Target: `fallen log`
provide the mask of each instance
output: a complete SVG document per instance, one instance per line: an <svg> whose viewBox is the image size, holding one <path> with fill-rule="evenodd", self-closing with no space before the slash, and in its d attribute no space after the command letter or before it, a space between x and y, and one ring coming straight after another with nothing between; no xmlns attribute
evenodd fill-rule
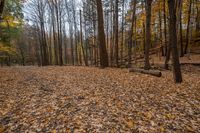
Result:
<svg viewBox="0 0 200 133"><path fill-rule="evenodd" d="M129 72L137 72L145 74L148 74L153 76L160 77L162 76L162 73L158 70L146 70L138 68L131 68L130 67Z"/></svg>

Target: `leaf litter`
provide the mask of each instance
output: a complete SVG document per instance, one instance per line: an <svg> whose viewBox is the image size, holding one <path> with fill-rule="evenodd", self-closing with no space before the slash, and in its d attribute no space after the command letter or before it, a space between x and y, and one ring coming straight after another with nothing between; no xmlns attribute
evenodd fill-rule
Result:
<svg viewBox="0 0 200 133"><path fill-rule="evenodd" d="M55 67L22 67L0 68L0 132L53 132L51 133L62 132L119 132L158 133L163 132L171 133L175 132L179 133L188 132L200 133L200 74L196 72L187 72L193 68L184 68L183 77L185 81L181 84L174 84L171 71L164 71L161 78L135 73L130 73L125 69L117 69L111 68L103 69L84 67Z"/></svg>

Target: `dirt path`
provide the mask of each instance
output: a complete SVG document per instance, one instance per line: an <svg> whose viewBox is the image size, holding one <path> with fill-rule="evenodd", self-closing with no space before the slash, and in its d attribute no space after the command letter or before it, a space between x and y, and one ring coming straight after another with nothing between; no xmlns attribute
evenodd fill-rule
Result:
<svg viewBox="0 0 200 133"><path fill-rule="evenodd" d="M104 69L80 67L46 67L42 68L34 67L13 67L11 68L0 68L0 131L21 133L22 132L95 132L134 132L145 133L176 132L180 133L187 132L200 132L200 75L196 73L184 73L184 84L174 85L171 72L164 72L162 78L157 78L145 75L133 73L128 73L126 69Z"/></svg>

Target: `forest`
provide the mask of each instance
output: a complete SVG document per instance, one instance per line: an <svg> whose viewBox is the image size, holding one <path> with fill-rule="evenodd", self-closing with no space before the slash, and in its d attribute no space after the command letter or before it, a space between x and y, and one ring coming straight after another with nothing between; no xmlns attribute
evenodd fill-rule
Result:
<svg viewBox="0 0 200 133"><path fill-rule="evenodd" d="M0 117L0 133L9 132L86 132L122 132L155 133L165 132L169 133L174 132L180 133L185 132L200 132L200 55L200 0L0 0Z"/></svg>

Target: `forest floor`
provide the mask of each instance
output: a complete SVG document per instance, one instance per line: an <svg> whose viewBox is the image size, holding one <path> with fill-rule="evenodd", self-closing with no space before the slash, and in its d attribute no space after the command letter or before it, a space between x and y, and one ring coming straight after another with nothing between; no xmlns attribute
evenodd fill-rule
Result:
<svg viewBox="0 0 200 133"><path fill-rule="evenodd" d="M104 69L84 67L73 67L69 66L63 67L51 67L10 67L0 68L0 132L12 132L16 133L29 132L50 132L54 133L59 132L109 132L113 133L118 132L160 133L160 132L175 133L200 132L200 68L192 66L184 66L183 71L184 82L181 84L174 84L171 71L163 71L163 76L159 78L142 74L134 73L130 73L125 69L120 69L110 68Z"/></svg>

